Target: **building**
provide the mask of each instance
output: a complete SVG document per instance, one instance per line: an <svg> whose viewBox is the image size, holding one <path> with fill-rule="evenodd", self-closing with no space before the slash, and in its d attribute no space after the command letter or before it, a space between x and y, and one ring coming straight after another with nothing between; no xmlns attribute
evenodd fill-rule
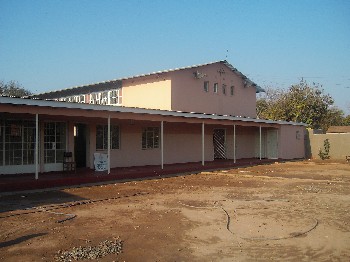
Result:
<svg viewBox="0 0 350 262"><path fill-rule="evenodd" d="M332 133L339 134L343 134L350 133L350 126L330 126L327 131L326 133L328 134Z"/></svg>
<svg viewBox="0 0 350 262"><path fill-rule="evenodd" d="M78 168L83 167L95 168L94 161L99 152L107 155L107 168L152 165L161 165L175 163L200 162L204 165L208 161L219 159L231 159L235 161L244 158L258 158L285 159L304 158L304 143L305 125L298 123L256 119L256 93L264 91L226 61L216 62L119 79L44 93L27 98L0 97L0 166L1 174L28 173L36 173L36 178L40 172L58 171L62 170L62 161L64 152L72 152Z"/></svg>

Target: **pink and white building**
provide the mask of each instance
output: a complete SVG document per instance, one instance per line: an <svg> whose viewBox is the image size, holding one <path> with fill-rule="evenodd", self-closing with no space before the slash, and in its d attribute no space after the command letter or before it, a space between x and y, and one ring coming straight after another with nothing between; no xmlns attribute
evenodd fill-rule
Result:
<svg viewBox="0 0 350 262"><path fill-rule="evenodd" d="M211 63L157 72L64 89L40 94L27 98L0 97L0 174L35 173L37 178L39 173L62 170L63 152L71 152L78 167L94 168L94 159L97 153L107 154L107 168L152 165L161 165L176 163L201 162L204 166L207 161L219 159L230 159L234 161L245 158L254 158L287 159L304 158L305 152L304 143L305 125L298 123L256 119L256 93L264 91L226 61L219 61Z"/></svg>

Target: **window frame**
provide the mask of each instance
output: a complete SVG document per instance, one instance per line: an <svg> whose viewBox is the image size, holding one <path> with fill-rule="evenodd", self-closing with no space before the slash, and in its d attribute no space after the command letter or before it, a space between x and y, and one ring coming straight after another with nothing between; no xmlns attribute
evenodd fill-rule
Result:
<svg viewBox="0 0 350 262"><path fill-rule="evenodd" d="M160 148L160 136L161 136L159 127L146 127L142 129L141 146L142 150L145 150L156 149Z"/></svg>
<svg viewBox="0 0 350 262"><path fill-rule="evenodd" d="M2 121L0 119L0 166L28 165L34 164L35 144L35 122L31 120L15 119L6 119Z"/></svg>
<svg viewBox="0 0 350 262"><path fill-rule="evenodd" d="M218 83L214 83L213 87L213 91L214 93L218 93Z"/></svg>
<svg viewBox="0 0 350 262"><path fill-rule="evenodd" d="M209 81L204 81L203 88L204 92L209 92Z"/></svg>
<svg viewBox="0 0 350 262"><path fill-rule="evenodd" d="M67 123L58 121L58 122L53 121L49 121L44 123L44 164L54 164L63 162L63 154L66 150L67 132Z"/></svg>
<svg viewBox="0 0 350 262"><path fill-rule="evenodd" d="M230 95L233 96L234 96L234 88L235 90L234 85L231 85L230 88Z"/></svg>
<svg viewBox="0 0 350 262"><path fill-rule="evenodd" d="M223 95L224 95L228 94L226 93L227 85L226 84L222 84L222 89Z"/></svg>
<svg viewBox="0 0 350 262"><path fill-rule="evenodd" d="M96 133L95 137L96 137L95 145L96 151L103 151L108 150L108 125L105 125L99 124L97 125L96 126ZM110 126L111 130L111 150L116 150L120 149L120 140L121 142L120 135L120 129L119 125L112 125ZM101 130L102 128L102 133L99 134L99 129ZM99 139L103 139L100 142Z"/></svg>

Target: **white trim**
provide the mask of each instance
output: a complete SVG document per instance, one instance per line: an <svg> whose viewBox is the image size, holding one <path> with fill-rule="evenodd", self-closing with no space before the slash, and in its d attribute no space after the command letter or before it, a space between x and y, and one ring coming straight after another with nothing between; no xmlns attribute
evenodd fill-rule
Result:
<svg viewBox="0 0 350 262"><path fill-rule="evenodd" d="M161 141L161 169L164 169L164 137L163 139L164 133L164 121L161 121L161 132L160 136L161 140L160 143Z"/></svg>
<svg viewBox="0 0 350 262"><path fill-rule="evenodd" d="M202 123L202 166L206 165L205 164L205 125L203 121Z"/></svg>
<svg viewBox="0 0 350 262"><path fill-rule="evenodd" d="M36 114L36 123L35 146L35 177L36 181L38 179L39 167L39 162L38 164L39 156L39 123L38 114Z"/></svg>
<svg viewBox="0 0 350 262"><path fill-rule="evenodd" d="M261 161L262 158L262 128L260 124L259 126L259 157Z"/></svg>
<svg viewBox="0 0 350 262"><path fill-rule="evenodd" d="M110 174L110 168L111 170L110 166L111 152L111 127L110 120L111 122L110 115L108 115L108 129L107 136L108 136L107 138L108 142L107 140L108 154L107 162L108 168L108 174Z"/></svg>
<svg viewBox="0 0 350 262"><path fill-rule="evenodd" d="M233 128L233 151L234 159L234 163L236 163L236 125L234 125Z"/></svg>

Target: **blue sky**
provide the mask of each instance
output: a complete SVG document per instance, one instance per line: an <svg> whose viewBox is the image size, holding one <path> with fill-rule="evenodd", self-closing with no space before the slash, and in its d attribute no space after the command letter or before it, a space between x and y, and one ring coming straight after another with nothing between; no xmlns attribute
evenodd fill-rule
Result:
<svg viewBox="0 0 350 262"><path fill-rule="evenodd" d="M227 59L234 66L263 88L270 87L286 88L299 82L302 77L310 83L315 82L321 84L326 92L335 99L336 105L350 115L350 1L294 0L236 1L174 0L126 1L108 0L0 0L0 80L6 81L15 80L34 93L86 84L134 75Z"/></svg>

